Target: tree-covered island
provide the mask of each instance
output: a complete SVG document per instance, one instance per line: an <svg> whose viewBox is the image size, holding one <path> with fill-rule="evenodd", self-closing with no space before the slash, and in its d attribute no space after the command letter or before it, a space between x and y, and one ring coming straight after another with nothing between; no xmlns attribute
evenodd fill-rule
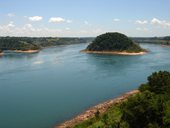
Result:
<svg viewBox="0 0 170 128"><path fill-rule="evenodd" d="M145 54L146 52L146 50L142 48L136 43L129 38L125 35L117 32L112 32L114 33L107 33L100 35L97 37L95 39L91 44L89 44L85 50L82 50L82 52L90 53L107 54L114 54L131 55L136 55Z"/></svg>

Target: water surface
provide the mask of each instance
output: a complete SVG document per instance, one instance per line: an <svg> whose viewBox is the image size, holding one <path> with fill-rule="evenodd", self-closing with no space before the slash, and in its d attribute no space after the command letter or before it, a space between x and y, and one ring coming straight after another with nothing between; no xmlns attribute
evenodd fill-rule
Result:
<svg viewBox="0 0 170 128"><path fill-rule="evenodd" d="M75 44L77 45L59 46L45 49L36 54L12 54L10 53L0 58L0 128L50 128L59 123L71 118L90 107L98 103L118 96L130 90L138 88L139 85L147 80L147 76L151 74L152 72L160 70L166 70L170 71L170 48L151 44L143 44L142 46L150 50L149 54L141 56L100 55L94 54L88 54L80 53L79 51L85 48L88 44Z"/></svg>

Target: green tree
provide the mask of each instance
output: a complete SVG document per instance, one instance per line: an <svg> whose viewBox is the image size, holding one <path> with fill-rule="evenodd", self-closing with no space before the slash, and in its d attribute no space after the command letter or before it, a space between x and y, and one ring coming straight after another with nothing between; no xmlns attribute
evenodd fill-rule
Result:
<svg viewBox="0 0 170 128"><path fill-rule="evenodd" d="M97 36L93 42L89 45L88 44L87 50L92 51L119 51L136 52L144 51L139 45L135 43L129 38L125 35L120 33L114 32L116 33L107 33Z"/></svg>
<svg viewBox="0 0 170 128"><path fill-rule="evenodd" d="M137 95L134 97L128 99L128 101L122 104L122 110L123 114L122 116L122 120L127 122L129 124L130 128L148 128L154 126L162 126L163 120L162 122L163 112L163 105L158 96L153 93L149 92L150 91L146 91L142 93Z"/></svg>
<svg viewBox="0 0 170 128"><path fill-rule="evenodd" d="M150 76L148 78L148 82L146 84L142 84L139 88L140 91L142 92L148 90L152 92L157 94L166 96L168 98L169 95L170 97L170 73L166 71L158 71L160 72L155 72Z"/></svg>
<svg viewBox="0 0 170 128"><path fill-rule="evenodd" d="M148 85L150 86L149 89L150 91L155 93L158 94L164 94L166 93L167 95L170 91L170 73L166 71L158 71L160 72L156 72L152 74L152 75L148 77Z"/></svg>

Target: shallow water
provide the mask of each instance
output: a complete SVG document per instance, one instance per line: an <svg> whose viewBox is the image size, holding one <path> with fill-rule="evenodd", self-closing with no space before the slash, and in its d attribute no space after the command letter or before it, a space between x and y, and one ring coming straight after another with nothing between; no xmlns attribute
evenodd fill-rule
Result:
<svg viewBox="0 0 170 128"><path fill-rule="evenodd" d="M166 70L170 71L170 48L152 44L143 44L141 46L150 50L148 54L140 56L100 55L79 53L79 51L85 48L88 44L75 44L77 45L59 46L45 49L36 54L15 54L9 53L0 58L0 128L50 128L59 123L71 118L97 103L116 97L126 92L137 88L141 83L146 82L148 75L155 71L162 70Z"/></svg>

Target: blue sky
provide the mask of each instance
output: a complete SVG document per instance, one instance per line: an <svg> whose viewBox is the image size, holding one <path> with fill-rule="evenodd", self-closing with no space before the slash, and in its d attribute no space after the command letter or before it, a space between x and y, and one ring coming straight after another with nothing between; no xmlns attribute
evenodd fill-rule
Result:
<svg viewBox="0 0 170 128"><path fill-rule="evenodd" d="M165 36L170 35L170 0L112 0L26 0L0 0L0 36L62 36L66 37L67 36L71 37L74 36L82 37L91 36L96 36L103 33L108 32L120 32L130 36L146 37L149 36Z"/></svg>

